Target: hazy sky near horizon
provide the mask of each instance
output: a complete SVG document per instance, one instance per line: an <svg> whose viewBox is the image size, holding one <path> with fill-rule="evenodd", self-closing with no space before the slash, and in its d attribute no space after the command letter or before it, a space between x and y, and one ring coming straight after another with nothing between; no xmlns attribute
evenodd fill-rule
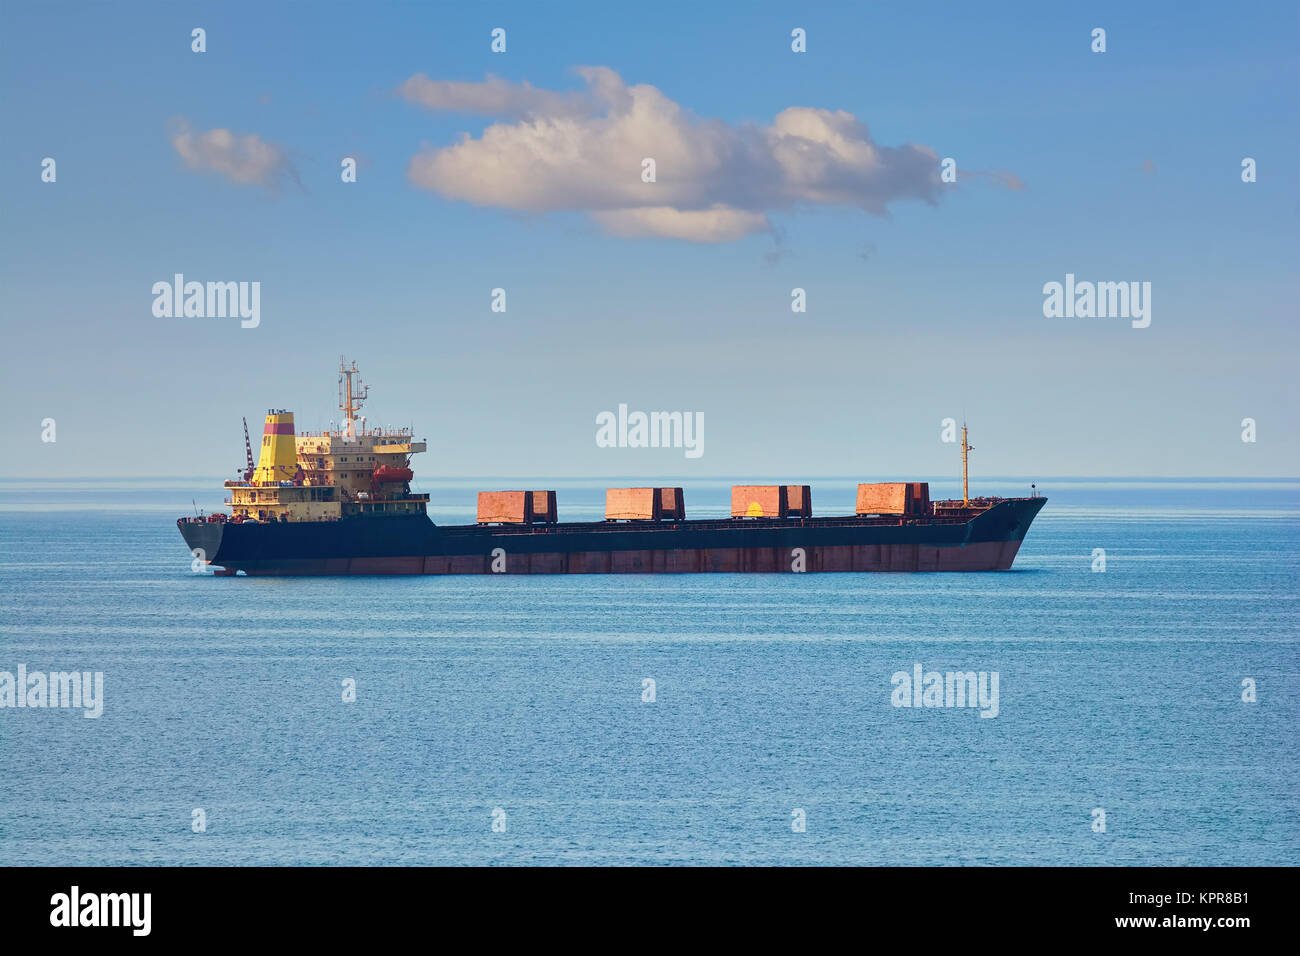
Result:
<svg viewBox="0 0 1300 956"><path fill-rule="evenodd" d="M337 421L335 368L345 352L372 385L368 422L410 425L430 443L416 474L551 476L940 476L959 469L956 447L940 442L943 418L970 421L973 475L994 475L1299 476L1300 57L1297 4L751 4L732 12L702 4L97 4L10 2L0 6L0 319L5 349L2 476L230 475L243 459L241 415L256 435L268 406L295 410L300 430ZM704 415L703 451L597 447L596 415L622 405ZM179 272L188 280L260 282L260 325L244 329L237 318L155 317L153 286ZM1080 281L1150 283L1150 320L1045 317L1043 287L1070 274ZM340 160L358 159L357 182L341 182ZM939 180L943 157L956 159L957 183ZM791 52L793 28L806 30L807 53ZM191 52L193 27L206 30L206 53ZM642 182L642 158L656 158L656 182ZM791 312L792 289L805 289L807 312ZM1242 158L1256 160L1257 182L1242 182ZM1093 28L1106 29L1106 53L1091 51ZM1257 442L1242 442L1242 419L1256 420ZM41 181L44 158L56 160L56 182ZM506 30L506 52L491 52L496 27ZM491 311L495 288L506 290L506 312ZM56 442L41 441L45 418L56 420Z"/></svg>

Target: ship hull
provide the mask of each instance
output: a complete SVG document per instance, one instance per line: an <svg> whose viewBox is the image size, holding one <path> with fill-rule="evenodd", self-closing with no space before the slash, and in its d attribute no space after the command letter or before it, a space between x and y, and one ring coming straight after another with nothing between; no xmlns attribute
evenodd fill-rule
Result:
<svg viewBox="0 0 1300 956"><path fill-rule="evenodd" d="M177 522L191 553L226 574L270 575L517 574L614 573L973 571L1009 570L1031 523L1046 498L1006 499L976 513L924 518L818 518L687 521L648 524L599 522L532 526L437 526L424 515L320 522L244 523Z"/></svg>

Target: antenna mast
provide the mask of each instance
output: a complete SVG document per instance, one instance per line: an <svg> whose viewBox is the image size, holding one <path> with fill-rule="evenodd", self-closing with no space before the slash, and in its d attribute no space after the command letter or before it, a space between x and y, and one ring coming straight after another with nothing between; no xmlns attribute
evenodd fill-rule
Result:
<svg viewBox="0 0 1300 956"><path fill-rule="evenodd" d="M340 408L344 413L344 434L348 437L355 437L355 418L368 396L368 385L363 384L359 377L359 373L354 360L349 366L345 358L340 356L339 385ZM353 383L353 375L358 376L355 390Z"/></svg>

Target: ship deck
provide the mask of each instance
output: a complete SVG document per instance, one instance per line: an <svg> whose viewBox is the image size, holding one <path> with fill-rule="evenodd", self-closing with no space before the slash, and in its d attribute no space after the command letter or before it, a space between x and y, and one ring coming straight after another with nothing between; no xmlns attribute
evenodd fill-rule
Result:
<svg viewBox="0 0 1300 956"><path fill-rule="evenodd" d="M574 522L502 524L486 523L466 525L437 525L439 531L448 536L467 535L480 535L489 530L493 536L564 534L576 532L587 533L626 533L630 531L732 531L742 528L755 530L788 528L885 527L963 525L998 504L1008 501L1027 501L1032 499L982 499L979 503L964 507L941 507L936 513L921 515L787 517L645 520L604 520L588 522Z"/></svg>

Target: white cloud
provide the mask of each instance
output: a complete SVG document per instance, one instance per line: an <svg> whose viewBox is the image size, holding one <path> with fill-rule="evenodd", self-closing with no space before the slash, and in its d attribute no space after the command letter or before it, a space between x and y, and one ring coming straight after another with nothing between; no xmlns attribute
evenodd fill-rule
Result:
<svg viewBox="0 0 1300 956"><path fill-rule="evenodd" d="M934 204L939 199L938 155L931 147L908 143L893 148L875 143L865 125L848 112L802 107L785 108L768 126L700 118L648 84L628 86L611 69L600 67L579 69L588 86L577 92L548 91L490 76L482 83L433 81L421 74L409 78L398 90L409 101L433 110L460 110L507 119L488 126L477 139L467 134L447 147L425 147L408 165L410 182L452 199L524 211L579 210L612 234L721 242L772 229L767 213L813 205L852 206L876 216L887 216L889 203L911 199ZM654 158L657 182L642 182L642 159ZM1010 173L988 178L1012 185Z"/></svg>
<svg viewBox="0 0 1300 956"><path fill-rule="evenodd" d="M263 186L275 192L286 178L298 183L298 176L284 149L253 134L238 134L226 129L217 128L206 131L196 131L182 121L171 134L172 146L191 170L213 172L239 184Z"/></svg>
<svg viewBox="0 0 1300 956"><path fill-rule="evenodd" d="M975 170L962 173L966 176L974 176L986 178L993 185L1016 191L1025 190L1025 185L1019 177L1009 171L997 169L999 170Z"/></svg>
<svg viewBox="0 0 1300 956"><path fill-rule="evenodd" d="M588 214L610 234L626 237L659 237L701 242L722 242L735 240L756 232L768 231L769 225L765 214L718 206L701 210L681 210L668 206L592 211Z"/></svg>
<svg viewBox="0 0 1300 956"><path fill-rule="evenodd" d="M433 80L423 73L410 77L396 91L407 101L432 111L445 110L496 116L519 117L536 114L559 115L585 115L591 113L593 101L586 91L561 93L537 88L526 82L515 84L491 74L482 83Z"/></svg>

